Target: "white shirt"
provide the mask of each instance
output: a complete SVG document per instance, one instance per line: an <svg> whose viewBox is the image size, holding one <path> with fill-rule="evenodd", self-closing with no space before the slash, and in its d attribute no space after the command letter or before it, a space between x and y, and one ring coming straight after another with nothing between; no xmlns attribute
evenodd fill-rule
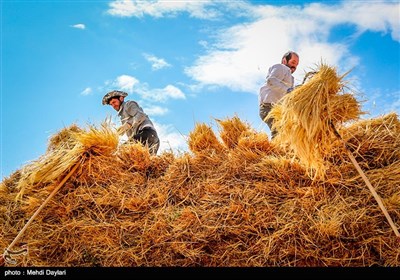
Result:
<svg viewBox="0 0 400 280"><path fill-rule="evenodd" d="M270 67L267 75L265 84L260 88L259 95L259 104L266 103L271 103L275 104L286 94L289 88L293 88L294 84L294 78L292 75L290 68L283 64L276 64Z"/></svg>

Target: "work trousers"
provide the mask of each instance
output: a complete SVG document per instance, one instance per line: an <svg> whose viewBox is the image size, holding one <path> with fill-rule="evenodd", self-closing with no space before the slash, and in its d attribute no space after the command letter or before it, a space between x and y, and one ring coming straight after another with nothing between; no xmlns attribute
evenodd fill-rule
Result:
<svg viewBox="0 0 400 280"><path fill-rule="evenodd" d="M150 154L155 155L156 155L160 145L160 142L156 131L149 127L147 127L142 129L135 135L133 137L134 140L139 142L148 147Z"/></svg>
<svg viewBox="0 0 400 280"><path fill-rule="evenodd" d="M275 131L277 130L273 130L272 127L274 120L272 117L268 117L267 119L268 114L271 110L273 106L273 104L271 103L261 103L259 107L259 115L262 120L267 124L271 132L271 141L275 136L277 132Z"/></svg>

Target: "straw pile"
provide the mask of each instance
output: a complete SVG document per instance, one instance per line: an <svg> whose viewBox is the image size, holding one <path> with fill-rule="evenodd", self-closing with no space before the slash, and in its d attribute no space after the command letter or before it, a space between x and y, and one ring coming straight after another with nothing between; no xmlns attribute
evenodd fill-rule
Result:
<svg viewBox="0 0 400 280"><path fill-rule="evenodd" d="M52 137L45 155L2 181L0 187L0 250L4 251L58 183L77 161L80 167L42 210L13 249L18 250L24 243L28 248L27 254L15 256L16 264L7 262L6 266L118 267L147 266L237 266L241 267L296 266L306 267L323 266L400 266L399 242L363 181L346 155L342 141L320 131L314 131L302 120L302 127L292 128L298 133L302 129L313 134L310 141L319 135L321 146L329 146L329 154L320 147L310 160L314 163L317 157L323 155L325 167L323 176L316 177L308 172L310 167L318 169L318 165L308 163L298 151L300 146L289 142L270 141L265 133L258 132L236 117L216 121L220 130L219 138L207 124L197 124L187 140L191 151L178 154L166 152L153 157L140 145L117 145L115 132L107 127L84 129L72 126ZM396 225L400 225L400 122L396 114L392 113L377 119L355 121L347 127L341 125L338 130L381 197ZM336 117L329 106L340 107L339 96L336 102L325 104L315 103L314 107L324 106L334 123L350 119L345 110ZM323 71L307 83L312 90L325 90L325 86L317 87L311 83L325 83ZM310 117L313 124L328 130L328 123L321 125ZM281 124L279 133L287 133ZM350 117L355 117L358 111L354 110ZM299 139L303 146L305 140Z"/></svg>

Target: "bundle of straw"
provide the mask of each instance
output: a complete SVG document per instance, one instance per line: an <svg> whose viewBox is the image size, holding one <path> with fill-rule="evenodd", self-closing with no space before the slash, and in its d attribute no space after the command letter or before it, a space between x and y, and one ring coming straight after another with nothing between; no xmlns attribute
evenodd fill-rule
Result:
<svg viewBox="0 0 400 280"><path fill-rule="evenodd" d="M25 166L21 171L21 178L17 186L20 191L17 197L19 200L23 195L26 188L34 188L38 183L45 184L51 182L59 178L77 162L81 159L84 154L88 155L109 154L113 153L116 149L118 145L118 136L107 123L102 123L101 128L97 128L93 125L89 125L88 131L79 128L75 125L65 128L57 134L49 139L49 145L46 153L38 159Z"/></svg>
<svg viewBox="0 0 400 280"><path fill-rule="evenodd" d="M217 138L211 127L203 123L197 123L193 131L189 133L188 141L189 149L193 152L198 155L208 153L223 152L224 148L220 141Z"/></svg>
<svg viewBox="0 0 400 280"><path fill-rule="evenodd" d="M236 116L232 117L234 118L228 118L224 120L222 120L216 119L220 129L220 136L222 140L227 147L227 148L232 149L238 145L239 139L241 135L245 132L247 132L251 131L249 124L243 122Z"/></svg>
<svg viewBox="0 0 400 280"><path fill-rule="evenodd" d="M314 178L323 178L327 168L325 159L330 155L334 147L333 143L336 138L331 126L335 126L346 121L357 119L361 113L360 106L353 94L343 92L348 89L343 79L348 73L338 77L335 69L321 62L318 68L315 75L307 82L282 98L280 103L274 106L269 115L275 118L274 127L278 133L274 140L293 152L307 168L308 174Z"/></svg>

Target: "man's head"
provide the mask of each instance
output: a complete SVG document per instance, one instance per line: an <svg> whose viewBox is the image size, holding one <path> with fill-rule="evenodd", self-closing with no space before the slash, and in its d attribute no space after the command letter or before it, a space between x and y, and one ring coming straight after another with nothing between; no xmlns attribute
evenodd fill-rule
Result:
<svg viewBox="0 0 400 280"><path fill-rule="evenodd" d="M125 92L117 90L116 90L109 92L104 96L102 100L102 104L105 105L107 104L112 106L116 111L119 111L120 107L124 100L124 99L128 94Z"/></svg>
<svg viewBox="0 0 400 280"><path fill-rule="evenodd" d="M292 74L293 73L294 73L299 63L299 56L296 52L292 51L288 51L283 55L281 63L285 65L290 68Z"/></svg>

